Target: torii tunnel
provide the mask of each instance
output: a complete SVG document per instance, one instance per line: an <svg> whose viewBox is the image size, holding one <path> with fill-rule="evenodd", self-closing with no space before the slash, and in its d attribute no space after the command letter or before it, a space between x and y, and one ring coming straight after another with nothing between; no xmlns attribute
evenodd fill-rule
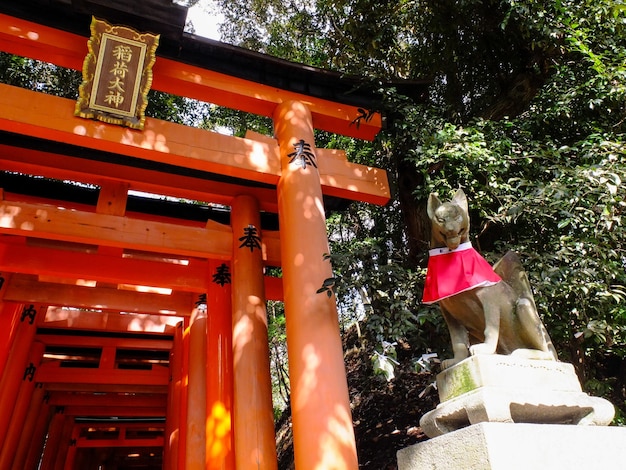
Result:
<svg viewBox="0 0 626 470"><path fill-rule="evenodd" d="M363 109L315 88L341 85L341 77L265 57L181 32L186 9L162 0L142 1L142 11L132 12L134 2L65 2L26 0L0 5L0 51L79 70L83 67L92 13L144 30L162 28L163 40L154 65L153 89L272 118L274 136L249 133L243 139L147 117L143 131L74 116L75 101L0 83L0 470L277 469L265 301L283 301L286 315L295 461L297 470L358 469L358 465L335 298L316 291L332 276L325 222L327 204L353 200L384 205L389 199L387 176L382 170L348 162L344 151L315 148L315 128L363 139L372 139L381 127L381 115ZM275 68L284 86L253 79L256 67ZM218 70L217 61L228 70L228 58L249 61L244 76ZM306 143L306 158L293 159L294 147ZM281 267L282 277L266 276L267 267ZM176 34L163 18L180 23ZM290 81L289 69L299 77Z"/></svg>

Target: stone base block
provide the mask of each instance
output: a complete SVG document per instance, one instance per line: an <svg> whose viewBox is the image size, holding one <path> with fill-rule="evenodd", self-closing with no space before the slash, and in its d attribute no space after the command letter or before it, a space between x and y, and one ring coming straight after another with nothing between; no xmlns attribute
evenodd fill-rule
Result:
<svg viewBox="0 0 626 470"><path fill-rule="evenodd" d="M460 429L401 450L397 452L398 470L573 470L577 469L598 470L625 468L626 460L626 427L588 426L578 426L551 424L504 423L485 422Z"/></svg>
<svg viewBox="0 0 626 470"><path fill-rule="evenodd" d="M575 392L581 392L581 386L572 364L547 360L533 360L520 358L510 355L480 355L472 356L449 368L439 373L436 380L440 402L444 402L482 387L495 387L516 390Z"/></svg>
<svg viewBox="0 0 626 470"><path fill-rule="evenodd" d="M437 375L437 385L441 403L421 418L420 425L427 436L432 438L467 426L485 422L551 424L594 425L602 426L610 424L614 416L614 406L605 399L590 396L582 391L577 377L571 364L552 361L523 359L510 356L494 355L479 355L470 357Z"/></svg>
<svg viewBox="0 0 626 470"><path fill-rule="evenodd" d="M420 420L420 425L427 436L434 437L459 429L466 426L483 422L514 423L533 423L606 426L613 420L615 410L612 404L603 398L593 397L581 392L553 392L542 390L514 389L489 387L483 387L442 403L433 410L425 414Z"/></svg>

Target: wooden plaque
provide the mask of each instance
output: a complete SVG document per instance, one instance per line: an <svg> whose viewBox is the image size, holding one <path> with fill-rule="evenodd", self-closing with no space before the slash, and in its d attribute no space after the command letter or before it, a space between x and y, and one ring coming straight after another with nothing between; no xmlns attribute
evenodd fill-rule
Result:
<svg viewBox="0 0 626 470"><path fill-rule="evenodd" d="M145 110L148 103L147 95L152 83L152 67L156 59L156 50L160 36L149 33L140 33L128 27L110 25L105 21L92 18L91 27L91 36L88 43L88 52L83 65L83 81L79 89L79 96L74 115L86 118L129 127L136 129L143 129L145 118Z"/></svg>

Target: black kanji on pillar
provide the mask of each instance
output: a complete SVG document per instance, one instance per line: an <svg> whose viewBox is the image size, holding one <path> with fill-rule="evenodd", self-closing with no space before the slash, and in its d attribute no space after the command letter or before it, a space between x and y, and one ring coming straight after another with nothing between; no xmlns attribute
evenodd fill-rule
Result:
<svg viewBox="0 0 626 470"><path fill-rule="evenodd" d="M226 284L231 284L231 275L228 266L224 263L223 263L216 268L215 274L213 274L212 279L213 281L223 287Z"/></svg>
<svg viewBox="0 0 626 470"><path fill-rule="evenodd" d="M195 303L196 308L197 308L201 310L206 310L207 308L207 295L208 294L204 293L198 296L198 300Z"/></svg>
<svg viewBox="0 0 626 470"><path fill-rule="evenodd" d="M33 304L29 304L31 305L27 307L25 306L23 309L20 320L23 322L28 316L29 319L29 324L33 325L35 318L37 312Z"/></svg>
<svg viewBox="0 0 626 470"><path fill-rule="evenodd" d="M311 145L302 139L300 139L294 146L295 151L288 154L289 159L290 157L289 163L295 163L301 165L302 169L306 169L307 165L311 165L317 169L316 158L313 152L312 153Z"/></svg>
<svg viewBox="0 0 626 470"><path fill-rule="evenodd" d="M238 239L243 243L238 247L241 248L245 247L250 248L251 253L255 248L261 249L260 237L257 234L257 228L252 225L247 225L249 226L244 228L244 236Z"/></svg>
<svg viewBox="0 0 626 470"><path fill-rule="evenodd" d="M33 381L36 368L33 362L31 362L29 366L27 366L24 373L23 380L24 380L28 379L31 383Z"/></svg>

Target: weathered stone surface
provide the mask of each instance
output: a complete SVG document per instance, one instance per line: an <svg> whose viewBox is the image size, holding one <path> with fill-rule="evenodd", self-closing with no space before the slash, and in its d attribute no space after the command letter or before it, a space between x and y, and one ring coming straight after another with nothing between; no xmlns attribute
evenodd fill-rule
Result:
<svg viewBox="0 0 626 470"><path fill-rule="evenodd" d="M622 468L626 459L626 427L569 426L565 425L543 424L479 423L400 450L397 454L399 470L523 470L538 469L562 470L583 469L613 469Z"/></svg>
<svg viewBox="0 0 626 470"><path fill-rule="evenodd" d="M605 399L590 396L582 391L573 367L569 364L550 361L530 360L498 355L482 355L471 357L440 373L437 378L437 382L441 403L433 410L425 414L420 421L420 425L428 437L435 437L467 426L484 422L565 424L580 425L608 425L614 417L614 406Z"/></svg>
<svg viewBox="0 0 626 470"><path fill-rule="evenodd" d="M531 360L502 355L477 355L468 358L437 375L437 385L440 401L443 402L482 387L504 387L516 390L528 389L537 391L542 390L554 391L581 392L581 388L572 364L545 360Z"/></svg>

